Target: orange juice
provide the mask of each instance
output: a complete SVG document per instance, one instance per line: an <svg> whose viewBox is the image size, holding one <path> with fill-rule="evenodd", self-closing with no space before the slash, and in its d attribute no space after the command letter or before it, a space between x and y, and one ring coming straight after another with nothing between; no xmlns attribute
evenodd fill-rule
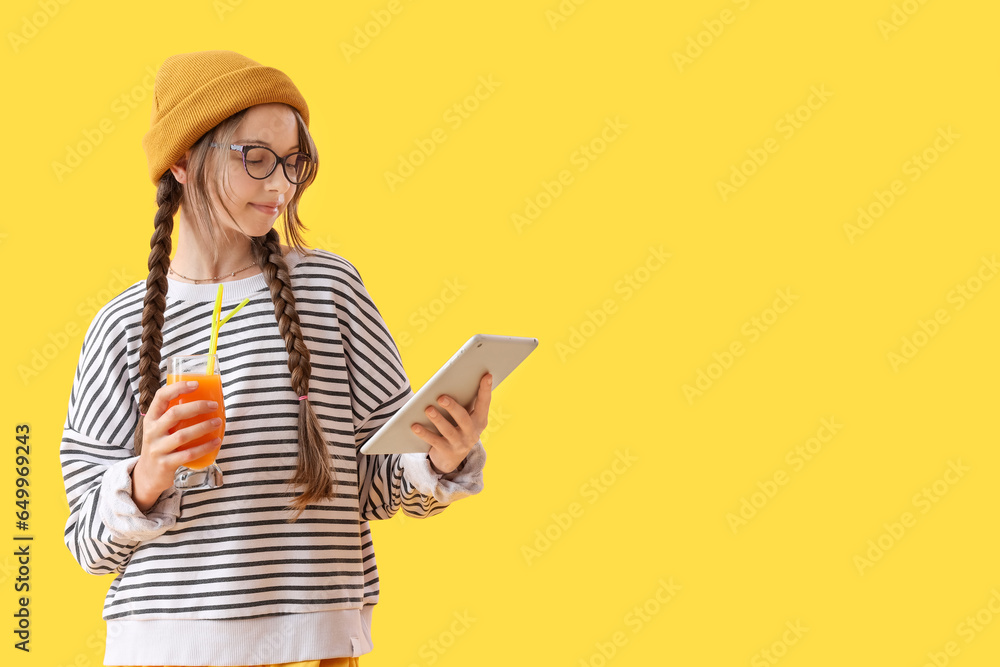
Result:
<svg viewBox="0 0 1000 667"><path fill-rule="evenodd" d="M222 420L222 424L216 429L206 434L180 446L175 451L185 450L208 442L216 438L223 438L225 430L225 412L220 375L186 374L177 375L167 374L167 384L172 384L176 382L197 381L199 385L197 389L184 394L170 401L167 409L176 405L204 400L216 401L219 407L213 412L203 413L189 419L181 419L176 426L170 429L171 434L180 429L218 417ZM196 470L200 470L214 463L219 449L187 463L185 467Z"/></svg>

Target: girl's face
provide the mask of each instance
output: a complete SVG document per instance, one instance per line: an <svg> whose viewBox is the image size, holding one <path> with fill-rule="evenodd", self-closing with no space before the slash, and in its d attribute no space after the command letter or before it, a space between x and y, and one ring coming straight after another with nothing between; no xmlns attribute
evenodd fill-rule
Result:
<svg viewBox="0 0 1000 667"><path fill-rule="evenodd" d="M266 179L260 180L253 178L244 170L242 152L234 150L223 151L228 161L228 188L223 189L224 204L238 224L238 228L249 236L258 237L268 233L295 193L296 186L287 179L281 165L276 165L273 171ZM262 145L271 148L281 158L300 150L296 119L291 109L283 104L269 103L254 106L247 111L232 143L238 145ZM228 230L236 230L232 220L225 218L219 222Z"/></svg>

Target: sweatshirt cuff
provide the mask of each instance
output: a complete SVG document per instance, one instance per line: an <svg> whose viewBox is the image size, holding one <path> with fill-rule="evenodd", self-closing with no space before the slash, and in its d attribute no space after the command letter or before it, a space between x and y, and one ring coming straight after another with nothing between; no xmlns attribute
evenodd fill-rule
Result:
<svg viewBox="0 0 1000 667"><path fill-rule="evenodd" d="M431 467L427 453L403 453L400 457L404 477L422 495L434 497L438 502L445 504L479 493L484 488L483 471L486 459L486 453L481 441L477 441L473 448L455 470L445 474L436 473Z"/></svg>
<svg viewBox="0 0 1000 667"><path fill-rule="evenodd" d="M133 488L131 474L140 457L136 456L115 463L106 470L101 483L100 493L99 516L115 540L130 542L141 542L157 537L173 527L180 514L181 491L173 486L163 492L154 504L145 513L139 510L132 497Z"/></svg>

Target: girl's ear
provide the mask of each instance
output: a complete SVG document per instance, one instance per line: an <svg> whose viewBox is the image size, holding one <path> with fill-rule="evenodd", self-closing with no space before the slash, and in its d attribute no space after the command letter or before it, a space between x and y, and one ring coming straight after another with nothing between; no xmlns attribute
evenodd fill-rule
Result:
<svg viewBox="0 0 1000 667"><path fill-rule="evenodd" d="M186 183L186 170L191 151L189 148L185 153L183 157L178 160L175 164L170 166L169 169L173 174L177 182L182 184Z"/></svg>

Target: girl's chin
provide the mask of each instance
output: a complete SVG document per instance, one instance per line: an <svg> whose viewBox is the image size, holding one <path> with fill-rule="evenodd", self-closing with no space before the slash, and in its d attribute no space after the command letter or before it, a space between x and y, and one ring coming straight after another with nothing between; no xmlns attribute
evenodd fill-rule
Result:
<svg viewBox="0 0 1000 667"><path fill-rule="evenodd" d="M261 213L252 206L250 206L251 210L241 223L245 231L252 236L262 236L266 234L271 230L278 219L279 214L267 215Z"/></svg>

